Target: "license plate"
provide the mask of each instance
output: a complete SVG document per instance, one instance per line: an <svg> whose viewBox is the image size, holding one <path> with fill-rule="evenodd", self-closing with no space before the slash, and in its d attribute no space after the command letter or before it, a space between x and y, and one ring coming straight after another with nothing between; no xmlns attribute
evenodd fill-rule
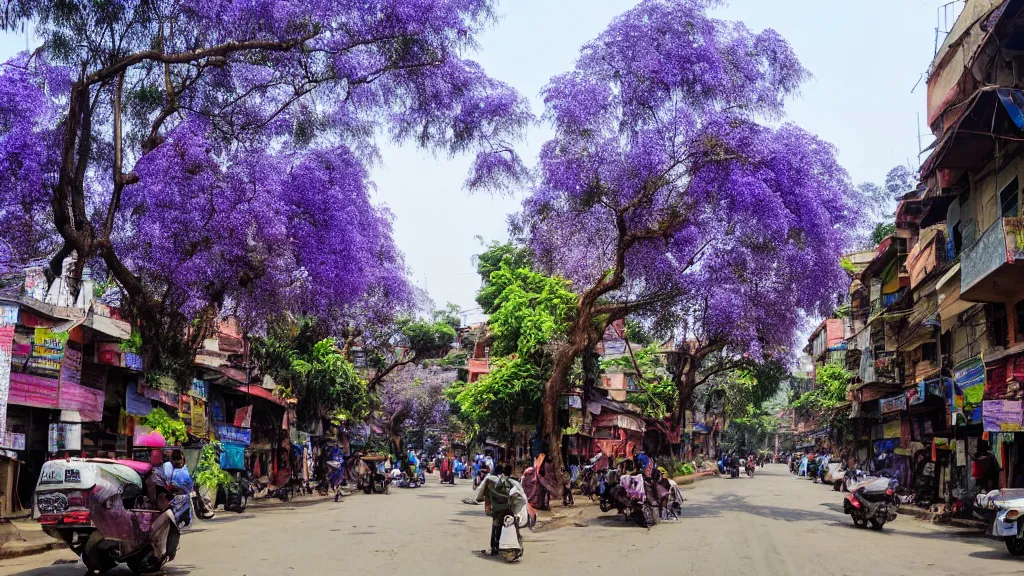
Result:
<svg viewBox="0 0 1024 576"><path fill-rule="evenodd" d="M50 492L37 495L36 502L37 507L40 513L47 514L61 513L67 510L68 506L68 500L65 494L58 492Z"/></svg>
<svg viewBox="0 0 1024 576"><path fill-rule="evenodd" d="M64 474L64 483L76 483L81 481L81 475L79 469L65 469Z"/></svg>

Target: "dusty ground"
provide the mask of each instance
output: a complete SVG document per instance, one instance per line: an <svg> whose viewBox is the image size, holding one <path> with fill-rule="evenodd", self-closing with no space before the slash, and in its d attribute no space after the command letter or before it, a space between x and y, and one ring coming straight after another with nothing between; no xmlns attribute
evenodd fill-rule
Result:
<svg viewBox="0 0 1024 576"><path fill-rule="evenodd" d="M437 485L435 476L426 487L377 496L355 495L340 502L290 504L239 514L223 513L184 536L178 558L167 570L170 575L261 575L341 573L386 574L402 573L433 574L501 573L562 574L581 570L591 574L799 574L896 575L919 574L1024 574L1024 560L1011 558L999 541L959 534L903 516L880 532L857 530L842 512L840 493L792 476L781 465L764 468L754 479L710 478L686 488L685 517L679 522L663 523L649 530L626 526L614 518L601 518L592 507L571 512L589 519L588 525L525 533L526 551L523 562L512 566L474 554L488 543L489 523L481 508L460 502L472 494L468 481L454 487ZM67 550L2 562L0 574L74 576L85 574L81 564L61 564L75 559Z"/></svg>

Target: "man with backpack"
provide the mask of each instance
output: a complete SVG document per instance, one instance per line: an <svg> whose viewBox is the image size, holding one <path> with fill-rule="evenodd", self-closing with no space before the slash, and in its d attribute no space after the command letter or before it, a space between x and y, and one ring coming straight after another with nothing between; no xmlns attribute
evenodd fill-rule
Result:
<svg viewBox="0 0 1024 576"><path fill-rule="evenodd" d="M525 509L526 495L521 484L512 478L512 465L505 463L497 466L494 472L488 475L483 481L478 489L476 500L485 504L485 511L492 519L492 525L490 541L490 550L482 553L494 556L499 555L499 544L504 518L510 514L519 517ZM520 522L517 520L516 525L517 533Z"/></svg>

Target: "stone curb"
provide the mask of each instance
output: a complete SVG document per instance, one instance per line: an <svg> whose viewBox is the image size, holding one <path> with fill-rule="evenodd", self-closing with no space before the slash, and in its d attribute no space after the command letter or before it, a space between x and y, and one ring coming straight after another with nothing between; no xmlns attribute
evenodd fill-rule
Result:
<svg viewBox="0 0 1024 576"><path fill-rule="evenodd" d="M66 543L58 541L52 541L50 542L35 543L19 542L9 542L0 548L0 560L11 559L43 553L54 550L67 549Z"/></svg>

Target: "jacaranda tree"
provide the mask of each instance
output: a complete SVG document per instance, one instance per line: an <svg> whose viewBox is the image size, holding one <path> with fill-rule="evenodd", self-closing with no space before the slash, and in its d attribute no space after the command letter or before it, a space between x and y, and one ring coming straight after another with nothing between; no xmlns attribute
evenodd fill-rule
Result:
<svg viewBox="0 0 1024 576"><path fill-rule="evenodd" d="M547 119L555 134L541 149L538 184L527 199L519 223L539 264L570 279L579 299L565 339L554 355L554 368L545 388L544 430L556 470L561 468L558 402L575 359L598 340L607 324L628 315L656 315L690 296L718 291L705 321L729 331L736 341L756 339L759 331L791 331L801 310L830 309L843 285L839 256L848 239L843 227L852 219L853 189L831 146L793 124L781 123L784 102L808 75L785 40L772 30L754 33L741 23L710 18L711 0L647 0L614 19L604 32L584 46L573 69L552 79L543 91ZM739 314L752 303L769 305L772 315L755 324Z"/></svg>
<svg viewBox="0 0 1024 576"><path fill-rule="evenodd" d="M488 77L478 64L464 57L482 28L493 19L492 0L295 0L104 0L86 3L57 0L2 0L0 7L3 28L10 30L29 22L42 45L0 67L0 257L8 264L52 254L50 272L57 275L66 256L77 255L72 281L81 277L84 267L115 280L142 329L144 342L159 364L160 343L229 305L250 320L281 309L321 316L383 284L385 293L401 291L405 280L402 259L391 239L391 215L370 201L367 162L375 157L377 135L414 143L438 153L475 153L468 186L499 185L522 174L521 163L508 142L530 118L525 102L513 89Z"/></svg>

